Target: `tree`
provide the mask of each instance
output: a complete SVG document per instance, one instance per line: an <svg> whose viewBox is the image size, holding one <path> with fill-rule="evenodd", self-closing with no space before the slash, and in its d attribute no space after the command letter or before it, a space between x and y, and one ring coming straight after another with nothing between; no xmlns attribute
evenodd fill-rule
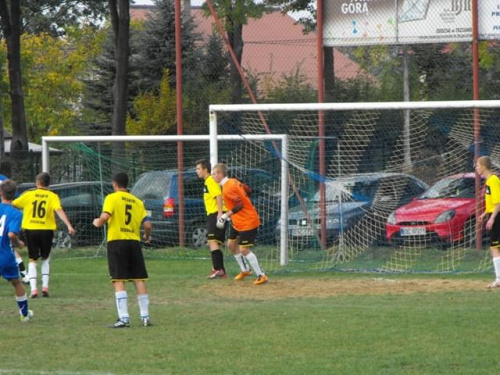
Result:
<svg viewBox="0 0 500 375"><path fill-rule="evenodd" d="M11 103L13 136L11 148L14 153L28 149L24 97L22 86L21 57L21 35L24 29L36 24L35 20L47 19L45 23L41 23L34 29L41 31L43 24L55 31L65 26L79 22L78 13L87 15L98 14L103 1L97 0L24 0L22 4L20 0L0 0L0 18L2 34L6 41L7 47L7 54ZM56 16L51 19L51 15Z"/></svg>
<svg viewBox="0 0 500 375"><path fill-rule="evenodd" d="M148 19L144 23L144 27L138 36L139 41L136 62L138 69L138 84L140 91L156 90L162 81L165 69L168 69L171 74L171 84L174 88L176 84L175 43L175 4L173 0L158 0L156 4L156 10L150 14ZM194 32L195 27L192 17L185 16L182 20L182 62L183 82L199 78L199 62L201 58L200 35Z"/></svg>
<svg viewBox="0 0 500 375"><path fill-rule="evenodd" d="M168 131L176 128L177 119L176 116L176 96L175 91L171 88L169 71L166 69L157 94L155 91L144 92L137 95L134 101L134 105L135 119L129 116L127 126L129 134L136 135L164 135L170 132Z"/></svg>
<svg viewBox="0 0 500 375"><path fill-rule="evenodd" d="M21 48L20 44L21 30L21 13L20 0L10 0L10 8L5 0L0 0L0 15L3 35L6 40L10 91L12 114L12 137L11 150L14 154L17 151L28 150L28 146L24 102L24 94L22 88L21 59Z"/></svg>
<svg viewBox="0 0 500 375"><path fill-rule="evenodd" d="M109 5L114 39L115 65L115 76L113 88L113 106L112 129L112 135L126 135L126 123L128 92L129 47L130 14L129 7L129 0L109 0Z"/></svg>
<svg viewBox="0 0 500 375"><path fill-rule="evenodd" d="M269 9L264 3L257 3L252 0L237 0L233 1L219 0L211 0L219 17L224 23L225 30L227 33L229 43L236 56L237 62L241 67L244 46L243 35L243 27L251 18L258 19ZM242 98L242 81L236 64L231 59L230 68L230 84L232 88L231 99L231 103L240 103ZM205 10L205 15L209 17L210 13L208 7L204 4Z"/></svg>
<svg viewBox="0 0 500 375"><path fill-rule="evenodd" d="M96 35L90 27L85 29L67 28L67 34L64 38L43 34L35 35L26 33L22 37L21 63L23 73L23 89L26 94L25 107L27 122L27 135L29 139L38 142L43 135L75 134L78 130L76 125L81 121L81 101L83 94L83 86L82 77L87 71L87 62L97 51L97 40ZM3 116L6 125L10 126L11 112L8 106L4 105L5 109ZM4 104L8 101L6 96L2 95L0 99ZM8 86L8 82L5 77L0 86ZM1 43L1 51L5 52L5 43Z"/></svg>

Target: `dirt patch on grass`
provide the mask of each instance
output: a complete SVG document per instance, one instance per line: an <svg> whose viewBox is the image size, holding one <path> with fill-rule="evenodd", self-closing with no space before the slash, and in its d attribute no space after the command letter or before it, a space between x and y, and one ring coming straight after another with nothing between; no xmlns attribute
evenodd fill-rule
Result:
<svg viewBox="0 0 500 375"><path fill-rule="evenodd" d="M203 291L213 293L218 296L239 299L257 299L261 300L309 297L325 297L347 295L403 294L420 292L431 293L451 291L468 291L473 290L486 291L487 282L478 280L417 279L406 280L379 278L343 279L322 279L295 278L291 279L271 279L266 285L254 286L250 280L242 282L231 282L227 283L221 280L210 283L202 287Z"/></svg>

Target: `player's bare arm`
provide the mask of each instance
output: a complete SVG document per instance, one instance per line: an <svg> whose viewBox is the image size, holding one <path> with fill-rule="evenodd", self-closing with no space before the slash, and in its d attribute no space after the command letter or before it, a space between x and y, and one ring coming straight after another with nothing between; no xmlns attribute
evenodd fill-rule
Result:
<svg viewBox="0 0 500 375"><path fill-rule="evenodd" d="M218 195L216 198L217 205L218 209L218 213L217 217L220 218L223 214L223 200L222 195Z"/></svg>
<svg viewBox="0 0 500 375"><path fill-rule="evenodd" d="M150 243L150 235L152 226L150 221L148 220L143 222L144 229L144 233L143 237L145 242L148 243Z"/></svg>
<svg viewBox="0 0 500 375"><path fill-rule="evenodd" d="M68 228L68 232L70 235L74 235L75 234L75 230L66 215L63 209L59 209L55 211L58 216L64 223L67 227Z"/></svg>
<svg viewBox="0 0 500 375"><path fill-rule="evenodd" d="M109 219L111 214L104 212L102 213L101 213L100 217L93 220L93 225L96 227L100 227L104 225Z"/></svg>
<svg viewBox="0 0 500 375"><path fill-rule="evenodd" d="M13 246L18 248L20 249L24 247L25 246L24 242L20 240L18 236L14 233L9 231L8 236Z"/></svg>
<svg viewBox="0 0 500 375"><path fill-rule="evenodd" d="M492 227L495 220L495 219L500 211L500 204L496 204L493 211L490 216L487 222L486 223L486 228L487 230L491 230Z"/></svg>

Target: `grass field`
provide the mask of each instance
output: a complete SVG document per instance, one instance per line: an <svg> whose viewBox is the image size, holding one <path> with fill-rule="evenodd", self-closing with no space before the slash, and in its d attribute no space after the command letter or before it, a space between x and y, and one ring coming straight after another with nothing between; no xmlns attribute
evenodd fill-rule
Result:
<svg viewBox="0 0 500 375"><path fill-rule="evenodd" d="M139 326L138 309L133 288L129 286L129 308L133 322L130 329L113 330L105 327L116 320L114 295L108 279L105 258L71 259L60 258L52 260L51 295L49 299L30 300L30 307L35 313L34 319L26 325L19 321L12 287L4 281L0 285L0 374L497 374L500 368L499 342L500 334L496 321L500 307L500 290L489 290L485 288L492 274L434 275L404 275L337 273L332 272L285 274L271 274L268 285L253 286L250 279L237 284L230 279L210 281L205 278L210 268L209 260L197 259L148 259L147 264L150 275L149 289L153 327ZM228 269L233 275L237 272L235 262L228 262Z"/></svg>

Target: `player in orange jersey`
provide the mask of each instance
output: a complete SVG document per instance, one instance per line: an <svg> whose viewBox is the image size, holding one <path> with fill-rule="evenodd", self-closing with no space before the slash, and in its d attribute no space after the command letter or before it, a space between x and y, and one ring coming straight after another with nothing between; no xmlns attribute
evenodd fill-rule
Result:
<svg viewBox="0 0 500 375"><path fill-rule="evenodd" d="M235 280L242 280L250 274L249 264L258 278L253 283L259 285L266 283L268 279L260 266L256 256L250 249L254 246L260 221L258 214L249 197L250 188L235 178L227 178L227 166L224 164L216 164L212 170L213 179L222 186L222 190L223 200L227 210L217 221L217 226L222 229L229 218L232 223L228 237L228 247L232 252L237 262L240 267L241 271L235 278Z"/></svg>

